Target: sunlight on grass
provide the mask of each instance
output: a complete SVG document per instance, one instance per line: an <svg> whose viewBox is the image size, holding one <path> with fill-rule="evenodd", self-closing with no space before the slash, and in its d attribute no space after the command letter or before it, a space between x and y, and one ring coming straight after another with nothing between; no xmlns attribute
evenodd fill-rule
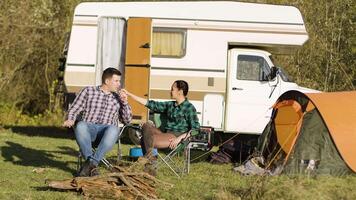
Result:
<svg viewBox="0 0 356 200"><path fill-rule="evenodd" d="M244 176L231 172L232 165L213 165L206 162L191 163L191 173L178 179L165 165L159 165L158 178L174 184L174 188L168 189L158 188L159 198L168 199L218 199L223 200L240 199L356 199L356 176L340 177L321 176L316 178L297 176L290 177L286 176L268 177ZM49 129L47 134L44 130L38 130L41 134L34 134L38 128L33 127L34 130L23 129L14 131L4 129L0 131L0 146L1 150L0 169L0 199L80 199L84 198L77 192L57 191L47 188L46 180L55 180L70 179L76 171L78 148L73 136L61 129ZM117 146L106 156L113 161L116 157ZM131 145L123 144L123 155L127 156ZM101 173L106 171L101 165Z"/></svg>

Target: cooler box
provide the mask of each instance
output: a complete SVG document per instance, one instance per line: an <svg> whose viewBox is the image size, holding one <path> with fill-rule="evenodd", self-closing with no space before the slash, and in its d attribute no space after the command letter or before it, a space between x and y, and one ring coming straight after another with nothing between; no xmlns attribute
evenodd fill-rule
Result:
<svg viewBox="0 0 356 200"><path fill-rule="evenodd" d="M131 150L130 151L129 156L132 157L139 157L143 156L143 153L141 147L133 147L129 149ZM153 153L154 156L157 156L158 154L158 152L156 148L154 148Z"/></svg>

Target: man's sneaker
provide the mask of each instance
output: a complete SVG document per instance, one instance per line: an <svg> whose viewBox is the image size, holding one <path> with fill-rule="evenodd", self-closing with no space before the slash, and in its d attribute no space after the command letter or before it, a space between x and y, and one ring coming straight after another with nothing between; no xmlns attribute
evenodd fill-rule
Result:
<svg viewBox="0 0 356 200"><path fill-rule="evenodd" d="M87 177L91 176L92 172L93 169L97 167L91 162L89 158L84 162L84 163L80 170L80 171L78 175L80 177Z"/></svg>

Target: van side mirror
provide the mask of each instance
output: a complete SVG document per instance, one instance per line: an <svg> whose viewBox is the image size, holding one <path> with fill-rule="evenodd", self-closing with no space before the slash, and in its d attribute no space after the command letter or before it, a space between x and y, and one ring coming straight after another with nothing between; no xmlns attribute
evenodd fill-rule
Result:
<svg viewBox="0 0 356 200"><path fill-rule="evenodd" d="M268 74L268 79L270 80L274 80L272 79L276 78L278 70L278 68L274 66L270 68L272 69L271 70L269 76Z"/></svg>

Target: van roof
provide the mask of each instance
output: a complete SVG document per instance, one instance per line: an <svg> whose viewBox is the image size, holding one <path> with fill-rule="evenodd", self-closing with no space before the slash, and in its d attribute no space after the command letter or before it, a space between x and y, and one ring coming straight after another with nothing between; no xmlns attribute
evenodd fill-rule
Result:
<svg viewBox="0 0 356 200"><path fill-rule="evenodd" d="M303 18L300 12L297 8L290 6L274 5L225 1L199 1L197 2L92 2L80 3L76 8L74 17L78 17L82 16L87 17L114 16L118 16L126 18L131 17L146 17L157 18L180 19L205 20L224 21L230 21L252 23L264 23L281 24L300 25L304 26Z"/></svg>
<svg viewBox="0 0 356 200"><path fill-rule="evenodd" d="M259 49L249 48L233 48L238 50L241 51L253 52L251 51L264 54L267 56L271 56L271 53L267 51Z"/></svg>

